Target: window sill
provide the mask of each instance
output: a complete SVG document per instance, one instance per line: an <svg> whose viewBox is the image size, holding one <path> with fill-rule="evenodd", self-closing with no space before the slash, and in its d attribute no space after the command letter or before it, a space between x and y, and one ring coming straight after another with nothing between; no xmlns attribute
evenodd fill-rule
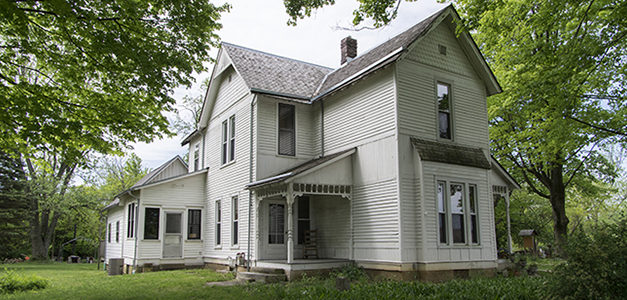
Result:
<svg viewBox="0 0 627 300"><path fill-rule="evenodd" d="M203 241L202 239L186 239L185 242L199 243Z"/></svg>
<svg viewBox="0 0 627 300"><path fill-rule="evenodd" d="M284 158L298 159L298 156L296 155L289 155L279 154L274 155L277 157Z"/></svg>
<svg viewBox="0 0 627 300"><path fill-rule="evenodd" d="M160 239L143 239L140 241L145 242L160 242Z"/></svg>
<svg viewBox="0 0 627 300"><path fill-rule="evenodd" d="M240 249L239 245L234 245L230 247L230 250L239 250Z"/></svg>
<svg viewBox="0 0 627 300"><path fill-rule="evenodd" d="M225 168L236 163L237 160L232 160L234 161L231 161L221 165L220 168L220 169Z"/></svg>
<svg viewBox="0 0 627 300"><path fill-rule="evenodd" d="M215 245L214 250L222 250L222 246L216 246Z"/></svg>
<svg viewBox="0 0 627 300"><path fill-rule="evenodd" d="M444 244L440 244L439 243L438 248L443 249L467 249L480 248L483 246L480 244L456 244L450 245Z"/></svg>

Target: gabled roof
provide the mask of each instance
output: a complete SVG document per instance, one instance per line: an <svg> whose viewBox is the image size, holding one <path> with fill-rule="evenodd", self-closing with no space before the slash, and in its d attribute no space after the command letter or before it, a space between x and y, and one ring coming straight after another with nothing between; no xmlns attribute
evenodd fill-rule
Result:
<svg viewBox="0 0 627 300"><path fill-rule="evenodd" d="M222 47L226 52L238 72L251 90L262 93L266 93L270 92L282 96L307 99L311 98L324 78L332 69L327 67L321 66L255 50L227 43L222 43Z"/></svg>
<svg viewBox="0 0 627 300"><path fill-rule="evenodd" d="M482 149L462 146L420 139L413 137L412 136L411 141L414 147L418 152L422 160L440 162L475 167L485 169L490 169L491 165Z"/></svg>
<svg viewBox="0 0 627 300"><path fill-rule="evenodd" d="M155 169L151 171L134 184L130 189L131 190L148 183L154 178L155 178L163 171L168 167L173 164L176 163L180 163L186 168L188 167L186 163L183 161L181 157L177 155Z"/></svg>
<svg viewBox="0 0 627 300"><path fill-rule="evenodd" d="M251 183L246 186L249 189L254 189L259 187L276 183L284 182L290 179L306 173L319 167L323 167L353 154L356 150L354 147L343 151L314 159L311 160L279 173L275 175Z"/></svg>

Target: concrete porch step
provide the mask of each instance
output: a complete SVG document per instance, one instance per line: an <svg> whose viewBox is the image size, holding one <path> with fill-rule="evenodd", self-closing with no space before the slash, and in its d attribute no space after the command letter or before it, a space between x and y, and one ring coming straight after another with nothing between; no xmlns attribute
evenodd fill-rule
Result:
<svg viewBox="0 0 627 300"><path fill-rule="evenodd" d="M256 267L251 267L250 270L252 272L257 273L276 274L285 274L285 272L283 269L277 268Z"/></svg>
<svg viewBox="0 0 627 300"><path fill-rule="evenodd" d="M237 272L237 280L246 281L252 281L264 283L274 283L288 280L285 274L273 274L253 272Z"/></svg>

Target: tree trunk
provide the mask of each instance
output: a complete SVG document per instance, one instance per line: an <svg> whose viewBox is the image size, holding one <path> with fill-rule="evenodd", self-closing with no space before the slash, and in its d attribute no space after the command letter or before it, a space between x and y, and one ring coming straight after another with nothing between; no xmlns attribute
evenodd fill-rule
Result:
<svg viewBox="0 0 627 300"><path fill-rule="evenodd" d="M551 170L551 178L550 199L553 214L554 234L554 249L557 256L566 257L565 247L567 242L568 226L569 221L566 215L565 208L565 200L566 196L565 191L565 186L563 180L563 165L559 164L554 164Z"/></svg>

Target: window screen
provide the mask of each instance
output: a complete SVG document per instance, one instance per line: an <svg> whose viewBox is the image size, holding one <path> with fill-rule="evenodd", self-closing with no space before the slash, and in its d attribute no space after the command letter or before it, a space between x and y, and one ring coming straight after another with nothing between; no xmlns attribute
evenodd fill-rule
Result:
<svg viewBox="0 0 627 300"><path fill-rule="evenodd" d="M145 211L144 234L144 239L159 239L159 216L160 212L159 208L146 208Z"/></svg>
<svg viewBox="0 0 627 300"><path fill-rule="evenodd" d="M200 239L201 227L201 210L197 209L190 209L188 212L188 239Z"/></svg>

